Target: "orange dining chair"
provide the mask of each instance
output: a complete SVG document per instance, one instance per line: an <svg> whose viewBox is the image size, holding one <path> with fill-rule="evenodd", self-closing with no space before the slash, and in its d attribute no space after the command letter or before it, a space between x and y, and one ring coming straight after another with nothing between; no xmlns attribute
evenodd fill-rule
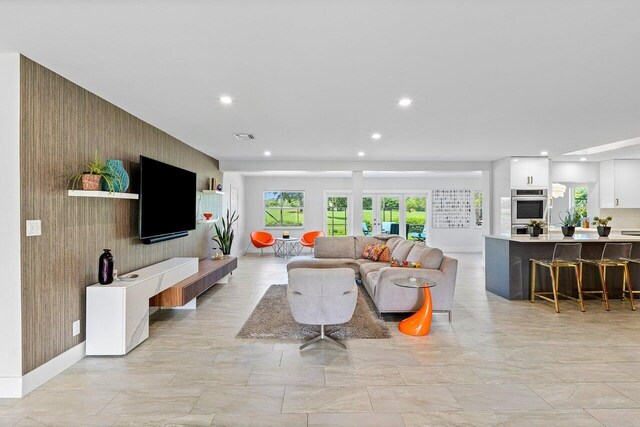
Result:
<svg viewBox="0 0 640 427"><path fill-rule="evenodd" d="M270 233L262 231L255 231L250 234L250 243L255 247L260 249L260 256L263 252L263 248L268 247L274 248L275 253L275 248L274 246L276 242L272 235Z"/></svg>
<svg viewBox="0 0 640 427"><path fill-rule="evenodd" d="M312 250L313 250L315 243L316 236L317 237L322 237L326 234L322 231L311 231L304 234L303 235L300 240L300 244L304 247L308 247Z"/></svg>

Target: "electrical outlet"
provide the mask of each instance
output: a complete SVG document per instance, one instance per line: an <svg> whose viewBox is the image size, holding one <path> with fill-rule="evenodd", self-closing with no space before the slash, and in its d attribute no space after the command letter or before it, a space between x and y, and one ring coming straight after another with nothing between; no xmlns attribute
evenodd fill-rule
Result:
<svg viewBox="0 0 640 427"><path fill-rule="evenodd" d="M26 223L26 235L29 236L37 236L41 235L41 220L27 220Z"/></svg>
<svg viewBox="0 0 640 427"><path fill-rule="evenodd" d="M81 321L77 320L73 322L73 336L76 336L80 334L80 322Z"/></svg>

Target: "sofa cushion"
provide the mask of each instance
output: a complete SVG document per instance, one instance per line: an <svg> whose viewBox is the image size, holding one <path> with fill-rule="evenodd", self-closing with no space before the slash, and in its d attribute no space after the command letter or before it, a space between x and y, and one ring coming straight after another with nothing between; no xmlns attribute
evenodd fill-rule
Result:
<svg viewBox="0 0 640 427"><path fill-rule="evenodd" d="M311 256L297 256L292 258L287 264L287 271L298 268L351 268L358 276L360 271L360 265L356 260L348 258L318 258Z"/></svg>
<svg viewBox="0 0 640 427"><path fill-rule="evenodd" d="M370 262L372 263L368 263L360 265L360 275L362 278L366 277L369 272L377 271L385 267L389 267L391 263L385 262Z"/></svg>
<svg viewBox="0 0 640 427"><path fill-rule="evenodd" d="M315 240L315 245L314 254L316 258L349 258L353 259L360 258L361 252L356 257L354 236L345 236L343 237L317 237Z"/></svg>
<svg viewBox="0 0 640 427"><path fill-rule="evenodd" d="M400 260L406 260L409 253L415 244L415 243L408 241L403 241L398 243L392 252L390 257Z"/></svg>
<svg viewBox="0 0 640 427"><path fill-rule="evenodd" d="M436 248L432 248L421 244L415 244L406 258L406 261L415 263L419 262L421 264L421 268L432 269L439 269L443 256L442 250Z"/></svg>
<svg viewBox="0 0 640 427"><path fill-rule="evenodd" d="M367 259L360 258L355 261L360 265L362 265L368 263L373 263L375 262Z"/></svg>
<svg viewBox="0 0 640 427"><path fill-rule="evenodd" d="M398 236L394 236L394 237L389 238L386 242L387 247L389 248L390 254L393 253L393 252L398 245L400 243L406 241L404 238Z"/></svg>

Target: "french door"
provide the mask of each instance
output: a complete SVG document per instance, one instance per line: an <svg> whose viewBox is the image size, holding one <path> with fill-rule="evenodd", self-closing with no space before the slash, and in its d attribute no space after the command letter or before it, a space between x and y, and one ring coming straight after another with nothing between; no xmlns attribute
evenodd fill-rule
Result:
<svg viewBox="0 0 640 427"><path fill-rule="evenodd" d="M426 241L427 194L411 194L377 193L375 194L365 194L362 201L363 205L363 234L368 235L387 234L398 235L411 240Z"/></svg>
<svg viewBox="0 0 640 427"><path fill-rule="evenodd" d="M351 229L350 224L351 220L351 194L344 192L325 192L324 203L324 231L327 236L346 236L351 234Z"/></svg>

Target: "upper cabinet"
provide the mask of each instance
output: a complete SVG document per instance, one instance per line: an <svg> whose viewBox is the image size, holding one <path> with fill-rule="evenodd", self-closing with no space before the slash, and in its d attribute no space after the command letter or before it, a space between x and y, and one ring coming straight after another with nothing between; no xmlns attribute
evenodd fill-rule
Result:
<svg viewBox="0 0 640 427"><path fill-rule="evenodd" d="M600 163L600 208L640 208L640 188L638 184L640 181L640 160L609 160Z"/></svg>
<svg viewBox="0 0 640 427"><path fill-rule="evenodd" d="M510 169L511 171L511 188L549 188L549 159L542 157L516 157L511 159Z"/></svg>

